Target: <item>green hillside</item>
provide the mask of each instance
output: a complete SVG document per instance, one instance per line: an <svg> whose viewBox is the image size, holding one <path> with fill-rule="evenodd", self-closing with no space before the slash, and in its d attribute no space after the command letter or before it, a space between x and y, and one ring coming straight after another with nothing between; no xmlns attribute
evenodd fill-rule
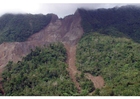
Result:
<svg viewBox="0 0 140 99"><path fill-rule="evenodd" d="M85 32L85 33L94 32L98 32L103 34L112 35L118 37L122 36L125 37L132 38L134 41L139 42L140 42L140 11L140 7L132 6L125 6L121 7L118 8L116 6L115 8L103 9L91 10L79 9L80 14L82 18L82 22L81 23Z"/></svg>
<svg viewBox="0 0 140 99"><path fill-rule="evenodd" d="M50 14L46 15L38 14L34 15L30 14L6 14L0 17L0 43L7 42L13 42L17 41L20 42L25 41L29 38L28 37L44 28L44 27L48 25L51 19L51 15Z"/></svg>
<svg viewBox="0 0 140 99"><path fill-rule="evenodd" d="M85 78L83 74L76 75L77 80L80 84L82 90L81 93L79 93L76 87L71 79L69 74L67 70L66 57L67 59L66 51L62 44L60 43L56 43L58 44L51 44L46 48L36 48L36 50L34 51L30 51L32 52L25 57L24 57L22 61L20 61L17 63L9 62L5 68L5 70L2 75L3 79L3 81L2 81L5 94L5 96L77 96L81 95L83 96L87 95L91 92L95 90L94 86L92 82L86 78ZM0 88L0 95L2 95L1 90Z"/></svg>
<svg viewBox="0 0 140 99"><path fill-rule="evenodd" d="M36 50L31 52L31 53L24 58L23 59L21 62L19 62L16 64L12 62L8 62L10 63L6 66L6 69L3 74L3 86L5 93L6 96L54 96L65 95L76 95L77 91L77 90L74 85L70 78L68 73L66 69L67 68L66 59L66 51L62 45L63 44L52 44L46 48L40 49L41 48L36 48Z"/></svg>
<svg viewBox="0 0 140 99"><path fill-rule="evenodd" d="M103 77L105 81L105 87L100 90L97 89L95 93L92 95L109 95L107 96L113 95L117 96L121 95L126 96L132 96L136 95L139 96L140 94L140 52L140 44L136 43L130 39L122 38L118 38L97 33L89 33L89 34L83 37L78 44L77 51L77 56L76 54L77 59L77 63L76 64L78 68L78 70L82 71L84 73L91 73L91 74L96 76L99 75L103 76Z"/></svg>

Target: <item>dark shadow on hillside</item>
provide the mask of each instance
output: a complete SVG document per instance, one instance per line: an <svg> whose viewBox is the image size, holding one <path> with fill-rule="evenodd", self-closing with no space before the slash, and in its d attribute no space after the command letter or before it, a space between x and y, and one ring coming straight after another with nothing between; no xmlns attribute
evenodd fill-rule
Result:
<svg viewBox="0 0 140 99"><path fill-rule="evenodd" d="M82 22L81 23L83 27L85 33L93 32L97 32L113 36L120 37L122 36L125 37L133 39L134 41L140 43L140 11L140 7L132 6L122 6L124 7L117 8L117 7L106 9L88 10L82 9L78 9L82 18Z"/></svg>

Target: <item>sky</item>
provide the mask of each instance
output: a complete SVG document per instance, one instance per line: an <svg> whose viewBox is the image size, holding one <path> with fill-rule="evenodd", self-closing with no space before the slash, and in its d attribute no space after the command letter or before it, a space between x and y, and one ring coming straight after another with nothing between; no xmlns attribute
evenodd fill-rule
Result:
<svg viewBox="0 0 140 99"><path fill-rule="evenodd" d="M119 7L124 5L137 4L133 2L126 2L128 3L123 2L119 3L121 2L103 2L99 0L96 0L99 2L95 2L96 1L94 0L94 2L88 2L90 0L85 0L85 2L80 1L82 2L79 3L74 1L76 0L71 0L71 2L65 2L60 0L56 0L60 2L58 2L54 1L53 3L52 1L54 0L50 0L51 2L47 2L43 0L8 0L10 1L6 0L0 0L0 16L6 13L23 13L40 14L45 14L52 13L57 14L59 18L63 18L63 17L68 15L70 14L74 14L74 13L78 7L79 8L93 9L102 8L110 8L118 6Z"/></svg>

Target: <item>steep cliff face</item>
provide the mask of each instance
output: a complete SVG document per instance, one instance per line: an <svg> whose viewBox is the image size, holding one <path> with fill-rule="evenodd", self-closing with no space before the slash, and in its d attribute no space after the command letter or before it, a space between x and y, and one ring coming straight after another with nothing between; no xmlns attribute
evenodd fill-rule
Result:
<svg viewBox="0 0 140 99"><path fill-rule="evenodd" d="M75 45L77 42L81 37L83 33L83 30L80 24L81 18L78 11L76 11L74 15L71 15L67 16L63 19L58 19L58 17L56 15L52 14L52 19L49 25L44 28L44 29L37 33L36 33L29 38L28 39L26 42L18 42L6 43L2 43L0 46L0 69L1 69L9 62L7 61L12 61L16 62L19 61L30 52L32 48L33 50L37 47L35 46L42 47L49 44L49 43L58 42L66 43L70 45Z"/></svg>

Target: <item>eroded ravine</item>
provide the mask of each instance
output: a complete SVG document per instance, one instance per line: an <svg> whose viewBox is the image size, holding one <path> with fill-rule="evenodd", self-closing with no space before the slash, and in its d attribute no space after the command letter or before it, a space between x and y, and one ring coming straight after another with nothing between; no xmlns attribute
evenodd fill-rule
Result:
<svg viewBox="0 0 140 99"><path fill-rule="evenodd" d="M78 90L79 94L81 92L81 88L79 82L76 81L76 74L79 73L79 72L76 67L75 65L75 61L76 49L76 45L74 45L72 46L66 43L64 45L66 49L67 53L67 62L68 66L67 70L68 70L70 78L71 78L75 85Z"/></svg>

